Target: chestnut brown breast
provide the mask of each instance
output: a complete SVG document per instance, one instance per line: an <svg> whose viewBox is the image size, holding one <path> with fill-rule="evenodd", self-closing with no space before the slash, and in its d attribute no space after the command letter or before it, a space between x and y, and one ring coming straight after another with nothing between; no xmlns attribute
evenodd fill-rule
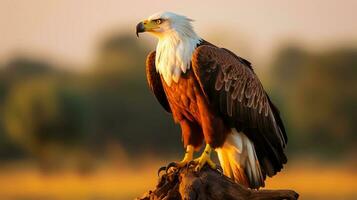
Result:
<svg viewBox="0 0 357 200"><path fill-rule="evenodd" d="M168 101L170 105L175 121L178 122L185 118L191 121L195 121L200 124L200 115L197 102L198 95L202 95L202 92L198 90L199 86L195 80L193 72L190 69L186 74L182 74L178 82L172 82L169 87L163 79L162 79L164 90L167 96Z"/></svg>

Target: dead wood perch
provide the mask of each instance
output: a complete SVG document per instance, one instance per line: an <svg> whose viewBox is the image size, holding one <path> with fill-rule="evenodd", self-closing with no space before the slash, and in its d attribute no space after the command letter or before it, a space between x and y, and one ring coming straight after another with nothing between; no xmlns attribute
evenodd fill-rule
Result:
<svg viewBox="0 0 357 200"><path fill-rule="evenodd" d="M163 174L159 179L158 184L155 190L147 192L141 198L137 198L137 200L226 200L279 200L286 199L293 200L298 199L298 195L295 191L289 190L251 190L242 185L233 182L228 178L218 172L211 169L205 166L200 172L194 172L194 167L170 170L167 174Z"/></svg>

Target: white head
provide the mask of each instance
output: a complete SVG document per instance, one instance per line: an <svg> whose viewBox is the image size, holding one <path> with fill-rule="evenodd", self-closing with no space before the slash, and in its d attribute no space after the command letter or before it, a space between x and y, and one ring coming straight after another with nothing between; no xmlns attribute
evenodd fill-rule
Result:
<svg viewBox="0 0 357 200"><path fill-rule="evenodd" d="M169 86L173 80L178 83L181 73L185 73L190 67L192 55L197 45L201 40L194 31L191 24L192 20L184 16L169 12L160 12L151 16L137 25L136 30L137 34L143 32L147 32L153 35L159 39L156 50L156 68L163 77L165 81Z"/></svg>

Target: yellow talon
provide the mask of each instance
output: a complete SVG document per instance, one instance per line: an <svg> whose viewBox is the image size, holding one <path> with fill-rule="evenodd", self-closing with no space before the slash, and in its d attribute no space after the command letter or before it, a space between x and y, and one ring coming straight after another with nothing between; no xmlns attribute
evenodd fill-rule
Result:
<svg viewBox="0 0 357 200"><path fill-rule="evenodd" d="M197 165L195 169L195 171L200 171L206 163L213 169L217 169L217 165L212 161L210 157L212 149L209 144L207 144L202 154L199 158L195 159L194 162L198 164Z"/></svg>
<svg viewBox="0 0 357 200"><path fill-rule="evenodd" d="M177 167L183 167L187 165L190 161L192 161L193 158L194 148L192 145L187 145L186 150L185 156L184 156L183 160L177 163Z"/></svg>
<svg viewBox="0 0 357 200"><path fill-rule="evenodd" d="M184 158L179 162L172 162L167 165L168 166L160 167L158 171L158 174L159 176L161 171L166 171L166 173L171 172L176 169L179 168L185 167L187 165L193 160L194 147L191 145L187 145L186 150L186 152Z"/></svg>

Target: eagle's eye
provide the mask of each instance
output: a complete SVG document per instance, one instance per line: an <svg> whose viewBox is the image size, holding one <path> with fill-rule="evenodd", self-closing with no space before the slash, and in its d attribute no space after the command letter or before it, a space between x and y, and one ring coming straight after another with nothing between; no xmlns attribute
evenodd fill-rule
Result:
<svg viewBox="0 0 357 200"><path fill-rule="evenodd" d="M162 23L162 19L158 19L154 20L154 22L158 25Z"/></svg>

